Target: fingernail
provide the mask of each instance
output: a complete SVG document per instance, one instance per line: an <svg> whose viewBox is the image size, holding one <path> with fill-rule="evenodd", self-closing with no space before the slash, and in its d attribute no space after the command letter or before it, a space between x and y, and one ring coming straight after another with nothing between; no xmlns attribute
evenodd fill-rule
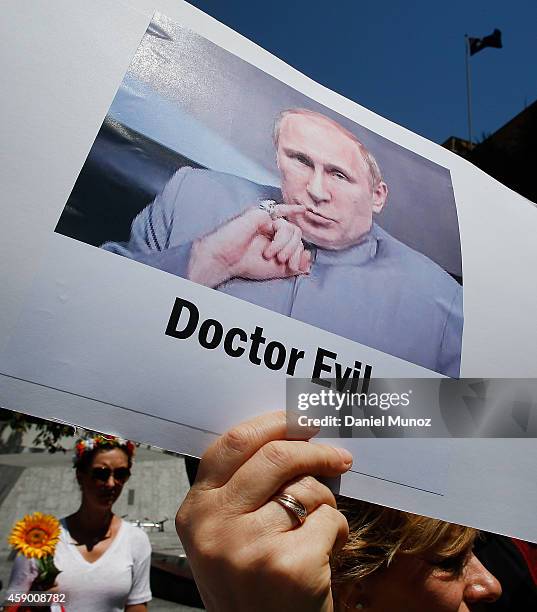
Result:
<svg viewBox="0 0 537 612"><path fill-rule="evenodd" d="M347 449L343 448L336 448L337 452L339 453L345 464L350 466L351 465L353 461L353 457L352 455Z"/></svg>

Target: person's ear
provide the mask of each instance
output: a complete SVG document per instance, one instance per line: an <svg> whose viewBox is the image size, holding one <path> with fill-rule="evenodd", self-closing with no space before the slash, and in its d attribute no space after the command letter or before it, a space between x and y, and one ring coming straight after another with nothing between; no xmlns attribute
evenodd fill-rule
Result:
<svg viewBox="0 0 537 612"><path fill-rule="evenodd" d="M372 209L374 213L378 214L383 210L388 194L388 189L387 184L380 180L373 190L372 203Z"/></svg>
<svg viewBox="0 0 537 612"><path fill-rule="evenodd" d="M337 588L336 597L337 604L336 609L339 612L344 612L352 610L367 610L370 603L363 584L360 580L354 582L350 582Z"/></svg>

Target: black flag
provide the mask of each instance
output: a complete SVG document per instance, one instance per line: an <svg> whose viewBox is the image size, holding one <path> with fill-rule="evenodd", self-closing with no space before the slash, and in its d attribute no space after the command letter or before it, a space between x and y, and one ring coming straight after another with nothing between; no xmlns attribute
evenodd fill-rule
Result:
<svg viewBox="0 0 537 612"><path fill-rule="evenodd" d="M501 32L499 29L495 29L491 35L481 38L468 37L469 43L470 55L473 55L486 47L502 48Z"/></svg>

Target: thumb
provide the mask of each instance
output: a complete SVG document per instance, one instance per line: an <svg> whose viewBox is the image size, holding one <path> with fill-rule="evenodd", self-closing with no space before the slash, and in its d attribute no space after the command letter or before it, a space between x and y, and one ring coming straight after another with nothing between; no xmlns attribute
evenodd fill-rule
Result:
<svg viewBox="0 0 537 612"><path fill-rule="evenodd" d="M249 209L237 218L242 224L244 235L253 236L258 233L264 234L271 238L274 234L273 221L268 213L260 208L255 207Z"/></svg>

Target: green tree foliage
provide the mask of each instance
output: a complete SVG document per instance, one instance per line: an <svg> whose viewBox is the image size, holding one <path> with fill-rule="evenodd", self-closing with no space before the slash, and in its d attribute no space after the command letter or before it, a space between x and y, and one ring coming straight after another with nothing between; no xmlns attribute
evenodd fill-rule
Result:
<svg viewBox="0 0 537 612"><path fill-rule="evenodd" d="M52 453L59 451L66 452L67 449L62 446L62 438L66 436L73 436L75 432L74 428L70 426L42 419L32 416L0 408L0 452L19 452L23 434L31 430L36 432L33 442L34 446L43 448Z"/></svg>

